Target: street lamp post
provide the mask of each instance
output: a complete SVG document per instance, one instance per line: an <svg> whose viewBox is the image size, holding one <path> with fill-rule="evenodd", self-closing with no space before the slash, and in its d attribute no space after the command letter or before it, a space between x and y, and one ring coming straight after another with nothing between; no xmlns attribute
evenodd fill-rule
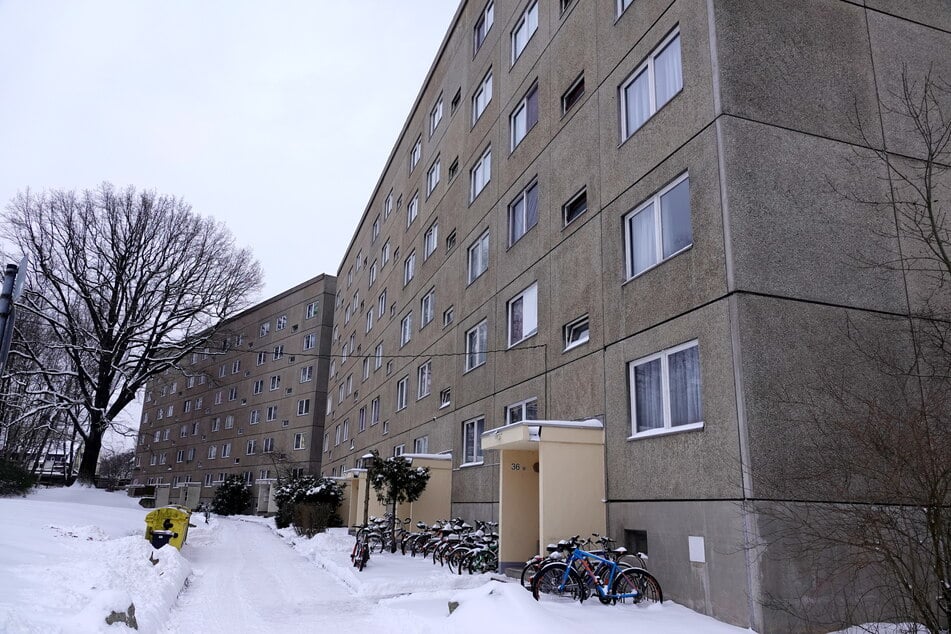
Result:
<svg viewBox="0 0 951 634"><path fill-rule="evenodd" d="M370 468L372 467L374 460L374 456L371 452L362 456L362 464L365 471L365 497L364 502L363 525L368 526L368 511L370 491Z"/></svg>

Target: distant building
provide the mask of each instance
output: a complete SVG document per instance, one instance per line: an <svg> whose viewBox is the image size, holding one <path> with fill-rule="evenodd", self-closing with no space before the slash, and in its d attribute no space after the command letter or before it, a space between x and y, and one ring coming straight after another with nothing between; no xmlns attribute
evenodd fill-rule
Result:
<svg viewBox="0 0 951 634"><path fill-rule="evenodd" d="M898 245L891 213L844 200L828 184L845 183L884 201L882 179L870 178L849 161L865 143L904 145L902 123L878 106L900 83L903 68L920 72L939 59L947 70L951 20L945 4L826 1L475 0L461 3L353 236L338 275L325 429L320 445L324 475L344 475L373 447L383 454L452 454L452 515L501 521L503 561L525 559L572 527L601 527L632 549L646 550L668 597L728 622L765 631L796 629L783 614L763 609L761 598L806 583L783 563L767 561L742 548L760 529L746 502L797 499L799 490L755 488L749 473L795 468L796 432L778 410L777 397L788 383L843 352L834 325L876 314L907 314L910 299L902 275L855 265Z"/></svg>
<svg viewBox="0 0 951 634"><path fill-rule="evenodd" d="M218 346L192 355L183 362L184 373L167 372L148 383L136 449L134 484L167 484L174 489L190 483L201 483L201 499L213 498L214 487L229 475L238 474L249 484L276 479L279 469L289 473L319 473L321 459L319 442L323 431L328 359L335 277L321 275L247 309L223 324Z"/></svg>

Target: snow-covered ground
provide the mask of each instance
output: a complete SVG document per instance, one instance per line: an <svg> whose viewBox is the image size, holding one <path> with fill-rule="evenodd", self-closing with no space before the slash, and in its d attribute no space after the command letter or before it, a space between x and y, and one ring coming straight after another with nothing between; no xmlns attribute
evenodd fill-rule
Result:
<svg viewBox="0 0 951 634"><path fill-rule="evenodd" d="M134 603L139 633L228 632L278 633L328 631L340 634L380 633L511 632L576 633L580 631L607 631L614 625L629 633L734 634L746 632L669 602L652 606L603 606L595 600L581 604L558 601L536 602L519 584L494 576L459 576L421 559L375 553L363 573L348 565L352 539L339 529L307 540L288 530L276 531L271 520L250 517L212 518L208 524L196 513L182 553L168 546L154 551L143 538L145 510L125 496L77 487L40 490L25 498L0 498L0 617L0 633L40 633L131 632L122 622L106 625L105 618L111 611L124 612ZM450 615L449 602L459 603Z"/></svg>

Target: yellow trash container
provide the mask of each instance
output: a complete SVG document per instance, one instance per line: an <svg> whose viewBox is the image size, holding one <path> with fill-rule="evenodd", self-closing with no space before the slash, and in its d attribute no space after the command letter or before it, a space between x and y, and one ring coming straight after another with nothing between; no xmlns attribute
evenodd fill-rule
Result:
<svg viewBox="0 0 951 634"><path fill-rule="evenodd" d="M187 508L178 506L167 506L149 512L146 516L146 528L145 537L156 549L168 544L180 550L186 539L189 524L190 512Z"/></svg>

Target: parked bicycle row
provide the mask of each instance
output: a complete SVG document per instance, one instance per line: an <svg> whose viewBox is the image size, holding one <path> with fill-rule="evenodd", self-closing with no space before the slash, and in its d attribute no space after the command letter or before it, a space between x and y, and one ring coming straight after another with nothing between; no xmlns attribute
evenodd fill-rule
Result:
<svg viewBox="0 0 951 634"><path fill-rule="evenodd" d="M373 552L397 552L414 557L419 556L432 559L433 563L448 567L454 573L477 574L496 571L498 567L498 543L497 523L477 521L471 524L459 518L438 521L431 525L418 521L415 526L416 532L408 529L411 519L392 518L388 515L381 518L370 518L368 525L357 527L356 540L351 558L356 567L362 570Z"/></svg>
<svg viewBox="0 0 951 634"><path fill-rule="evenodd" d="M631 554L623 546L615 548L615 540L594 533L591 538L582 540L578 535L547 546L547 556L538 555L527 561L521 573L521 583L538 601L543 595L582 602L589 597L596 596L602 604L630 603L642 605L663 602L661 585L647 569L647 555L640 552Z"/></svg>

